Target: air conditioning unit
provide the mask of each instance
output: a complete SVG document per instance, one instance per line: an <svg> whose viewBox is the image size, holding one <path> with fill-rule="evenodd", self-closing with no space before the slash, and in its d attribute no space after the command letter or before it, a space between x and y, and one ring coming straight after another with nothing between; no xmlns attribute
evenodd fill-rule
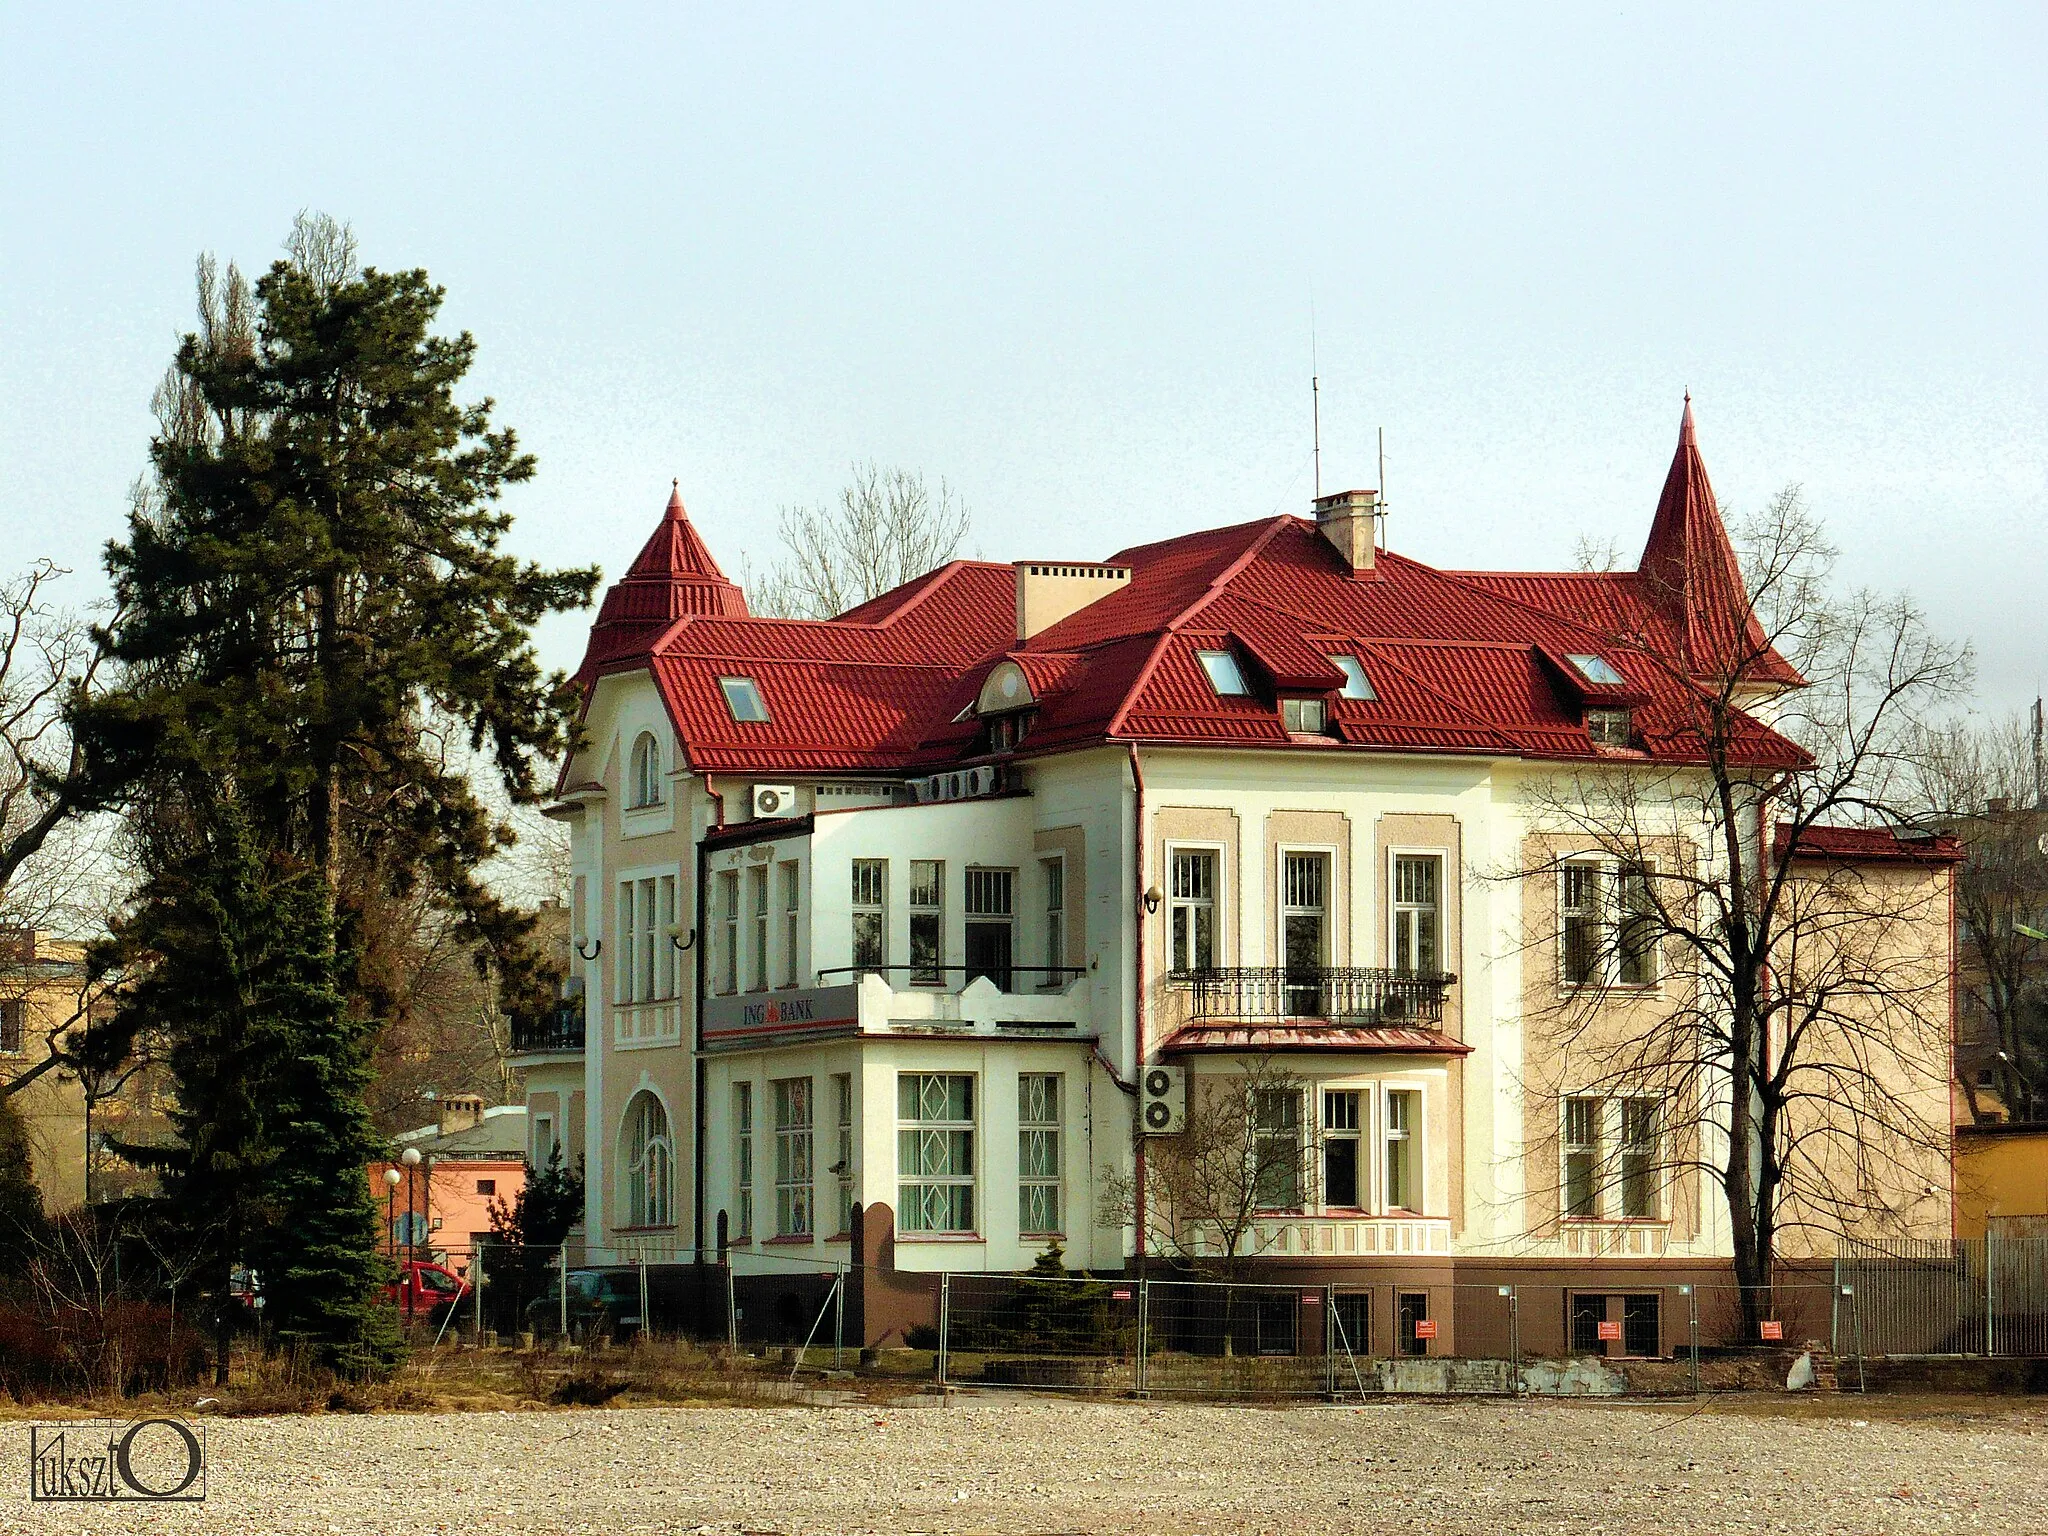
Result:
<svg viewBox="0 0 2048 1536"><path fill-rule="evenodd" d="M1186 1111L1186 1069L1178 1066L1152 1065L1143 1068L1140 1077L1140 1104L1142 1132L1147 1135L1179 1134L1185 1127Z"/></svg>
<svg viewBox="0 0 2048 1536"><path fill-rule="evenodd" d="M976 796L991 795L996 788L998 771L994 765L985 765L973 769L970 776L971 782L970 793Z"/></svg>
<svg viewBox="0 0 2048 1536"><path fill-rule="evenodd" d="M794 786L784 785L756 784L752 790L753 816L757 819L778 819L796 814L796 791Z"/></svg>

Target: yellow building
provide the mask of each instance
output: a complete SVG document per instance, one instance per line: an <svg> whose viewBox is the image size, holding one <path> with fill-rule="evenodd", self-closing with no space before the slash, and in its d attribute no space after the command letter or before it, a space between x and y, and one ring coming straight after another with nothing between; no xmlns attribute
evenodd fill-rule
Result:
<svg viewBox="0 0 2048 1536"><path fill-rule="evenodd" d="M2048 1237L2048 1126L1989 1124L1956 1127L1956 1236L1978 1239L1990 1234L2002 1237Z"/></svg>

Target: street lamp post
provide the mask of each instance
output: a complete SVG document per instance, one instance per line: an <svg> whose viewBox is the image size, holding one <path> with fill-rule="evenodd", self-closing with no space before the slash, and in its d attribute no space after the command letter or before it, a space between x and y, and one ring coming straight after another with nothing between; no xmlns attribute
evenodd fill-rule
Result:
<svg viewBox="0 0 2048 1536"><path fill-rule="evenodd" d="M395 1202L397 1187L402 1181L402 1176L397 1168L387 1166L383 1176L387 1187L387 1246L395 1264L397 1255L397 1230L395 1224Z"/></svg>
<svg viewBox="0 0 2048 1536"><path fill-rule="evenodd" d="M413 1177L421 1162L421 1154L417 1148L407 1147L400 1156L406 1170L408 1213L407 1233L411 1264L417 1264L419 1244L418 1218L414 1215L414 1186ZM417 1279L416 1272L409 1265L404 1277L404 1287L408 1329L413 1324L415 1314Z"/></svg>

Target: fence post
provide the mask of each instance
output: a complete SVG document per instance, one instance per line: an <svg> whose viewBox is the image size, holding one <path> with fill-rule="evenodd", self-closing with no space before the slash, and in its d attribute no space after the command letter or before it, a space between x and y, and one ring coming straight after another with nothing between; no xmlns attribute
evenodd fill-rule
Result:
<svg viewBox="0 0 2048 1536"><path fill-rule="evenodd" d="M942 1274L941 1278L936 1373L938 1386L942 1394L946 1386L949 1338L950 1300L950 1272Z"/></svg>
<svg viewBox="0 0 2048 1536"><path fill-rule="evenodd" d="M727 1318L727 1341L731 1352L736 1354L738 1349L738 1321L733 1267L729 1255L723 1264Z"/></svg>
<svg viewBox="0 0 2048 1536"><path fill-rule="evenodd" d="M1849 1298L1851 1305L1852 1327L1858 1371L1859 1393L1867 1394L1867 1384L1860 1321L1860 1301L1853 1286L1838 1287L1841 1296Z"/></svg>
<svg viewBox="0 0 2048 1536"><path fill-rule="evenodd" d="M1687 1283L1679 1288L1688 1300L1689 1319L1688 1323L1691 1366L1690 1370L1692 1394L1696 1397L1700 1394L1700 1370L1698 1312L1698 1299L1695 1286Z"/></svg>
<svg viewBox="0 0 2048 1536"><path fill-rule="evenodd" d="M567 1246L565 1241L559 1248L557 1264L559 1276L559 1337L561 1346L566 1348L569 1341L569 1314Z"/></svg>
<svg viewBox="0 0 2048 1536"><path fill-rule="evenodd" d="M644 1341L652 1336L652 1323L647 1262L644 1253L639 1256L637 1265L640 1314L640 1321L636 1342Z"/></svg>
<svg viewBox="0 0 2048 1536"><path fill-rule="evenodd" d="M476 1345L480 1350L483 1346L484 1324L484 1290L486 1282L486 1257L490 1244L486 1240L476 1244L471 1266L475 1277L474 1284Z"/></svg>
<svg viewBox="0 0 2048 1536"><path fill-rule="evenodd" d="M1323 1346L1325 1361L1325 1398L1333 1403L1337 1397L1336 1372L1336 1347L1335 1300L1336 1292L1334 1284L1326 1284L1323 1289L1324 1339Z"/></svg>
<svg viewBox="0 0 2048 1536"><path fill-rule="evenodd" d="M834 1371L843 1370L845 1289L849 1267L841 1264L835 1284L835 1304Z"/></svg>
<svg viewBox="0 0 2048 1536"><path fill-rule="evenodd" d="M1142 1399L1149 1397L1148 1373L1149 1353L1149 1281L1141 1275L1137 1282L1137 1335L1135 1373L1135 1394Z"/></svg>
<svg viewBox="0 0 2048 1536"><path fill-rule="evenodd" d="M1986 1312L1985 1327L1985 1353L1988 1359L1996 1353L1995 1340L1995 1290L1993 1252L1994 1239L1987 1223L1987 1229L1983 1240L1983 1259L1985 1271Z"/></svg>
<svg viewBox="0 0 2048 1536"><path fill-rule="evenodd" d="M1522 1379L1520 1373L1519 1312L1519 1287L1512 1284L1502 1288L1502 1293L1507 1297L1509 1304L1511 1395L1518 1397L1522 1394Z"/></svg>

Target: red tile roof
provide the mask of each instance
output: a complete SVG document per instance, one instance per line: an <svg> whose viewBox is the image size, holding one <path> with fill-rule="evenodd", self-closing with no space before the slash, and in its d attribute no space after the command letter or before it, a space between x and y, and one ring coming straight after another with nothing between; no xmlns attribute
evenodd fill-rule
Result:
<svg viewBox="0 0 2048 1536"><path fill-rule="evenodd" d="M924 771L974 754L980 735L971 710L987 672L1006 657L1022 666L1037 704L1024 755L1112 741L1451 753L1594 760L1610 752L1592 745L1582 717L1585 706L1632 705L1638 747L1663 760L1696 759L1700 660L1753 625L1696 449L1689 408L1641 573L1449 573L1382 551L1372 580L1360 580L1309 520L1280 515L1127 549L1112 558L1131 569L1130 581L1021 644L1015 638L1015 569L957 560L828 622L752 618L690 525L677 495L647 549L606 597L584 666L585 682L623 667L652 667L695 771ZM1330 695L1331 739L1312 742L1286 735L1272 696L1277 691ZM753 677L771 716L763 724L734 722L717 685L720 676ZM1197 660L1208 649L1230 650L1255 690L1250 697L1218 697ZM1761 766L1792 767L1803 760L1793 744L1749 721L1742 748ZM1342 699L1331 654L1358 656L1377 698ZM1603 688L1566 669L1562 657L1599 653L1627 680ZM1721 618L1695 611L1703 604L1734 604ZM1773 654L1767 666L1774 682L1791 676Z"/></svg>
<svg viewBox="0 0 2048 1536"><path fill-rule="evenodd" d="M1811 824L1795 835L1792 824L1780 821L1774 828L1773 856L1781 862L1789 858L1848 863L1887 862L1946 864L1962 863L1965 855L1960 841L1949 835L1916 836L1887 827L1870 828Z"/></svg>

